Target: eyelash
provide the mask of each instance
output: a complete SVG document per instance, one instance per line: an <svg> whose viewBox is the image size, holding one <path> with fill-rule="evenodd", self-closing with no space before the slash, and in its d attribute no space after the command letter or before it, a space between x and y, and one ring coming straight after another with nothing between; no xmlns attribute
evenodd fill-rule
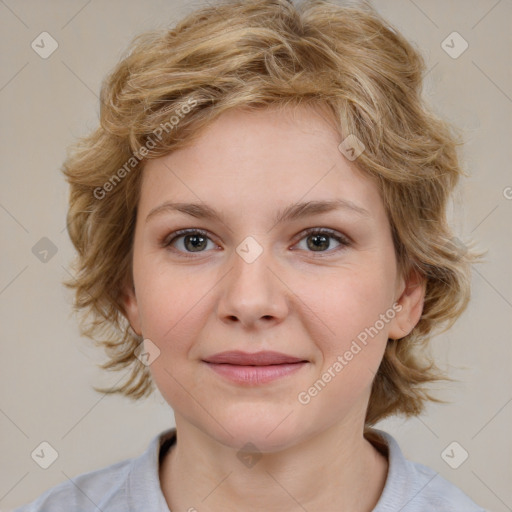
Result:
<svg viewBox="0 0 512 512"><path fill-rule="evenodd" d="M318 251L318 254L313 251L306 251L312 253L316 257L326 257L323 255L330 255L346 248L352 245L351 239L331 229L325 228L309 228L301 233L297 243L312 234L321 235L326 235L340 243L340 247L326 251ZM186 235L190 235L194 234L202 236L211 240L208 232L200 229L191 228L179 230L168 235L159 243L163 248L168 248L187 258L193 258L195 254L199 254L206 251L198 251L197 253L185 252L171 248L172 243Z"/></svg>

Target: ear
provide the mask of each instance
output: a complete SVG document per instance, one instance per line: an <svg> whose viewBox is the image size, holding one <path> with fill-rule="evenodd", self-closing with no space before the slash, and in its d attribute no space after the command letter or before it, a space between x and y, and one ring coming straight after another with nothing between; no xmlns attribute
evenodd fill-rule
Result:
<svg viewBox="0 0 512 512"><path fill-rule="evenodd" d="M425 293L426 293L426 278L412 268L404 284L404 278L401 279L401 294L395 302L402 308L398 311L398 306L393 306L396 312L395 316L390 324L390 328L387 336L392 339L399 339L404 337L409 334L420 320L423 309Z"/></svg>
<svg viewBox="0 0 512 512"><path fill-rule="evenodd" d="M139 311L136 295L134 287L131 285L126 285L124 288L122 300L123 305L124 309L125 315L136 334L140 336L142 335L141 325Z"/></svg>

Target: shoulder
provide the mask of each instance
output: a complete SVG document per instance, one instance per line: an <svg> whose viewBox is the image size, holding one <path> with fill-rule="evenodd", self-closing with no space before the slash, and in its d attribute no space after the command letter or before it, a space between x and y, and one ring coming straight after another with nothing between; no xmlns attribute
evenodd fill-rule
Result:
<svg viewBox="0 0 512 512"><path fill-rule="evenodd" d="M485 512L485 510L474 502L459 488L432 469L419 463L410 461L406 461L408 470L415 481L414 491L414 495L410 497L410 506L405 508L403 512L423 511L450 512Z"/></svg>
<svg viewBox="0 0 512 512"><path fill-rule="evenodd" d="M48 511L57 512L73 510L79 510L85 512L103 510L106 505L110 506L109 511L118 510L111 507L111 503L122 502L126 506L122 499L125 484L133 459L128 459L94 471L81 474L46 491L34 501L16 509L12 512L39 512Z"/></svg>
<svg viewBox="0 0 512 512"><path fill-rule="evenodd" d="M34 501L11 512L68 512L72 510L83 512L95 512L102 510L112 512L125 512L129 510L144 509L148 511L157 510L165 510L162 504L163 496L160 488L158 468L158 457L162 443L174 440L175 429L171 429L155 436L144 453L138 457L124 460L100 469L81 474L46 491Z"/></svg>
<svg viewBox="0 0 512 512"><path fill-rule="evenodd" d="M381 450L383 445L387 447L389 465L388 474L383 492L373 512L389 512L399 510L403 512L487 512L475 503L463 491L432 469L422 464L407 460L404 456L396 440L389 434L380 430L372 429L367 437L370 442L375 445L380 443ZM381 440L375 439L377 435Z"/></svg>

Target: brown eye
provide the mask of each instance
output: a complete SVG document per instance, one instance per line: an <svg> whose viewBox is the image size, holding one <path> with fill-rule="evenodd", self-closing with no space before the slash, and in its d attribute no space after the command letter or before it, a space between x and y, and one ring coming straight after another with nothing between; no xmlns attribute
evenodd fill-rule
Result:
<svg viewBox="0 0 512 512"><path fill-rule="evenodd" d="M190 229L188 230L183 230L173 233L171 237L166 238L162 244L165 247L172 247L182 253L204 252L204 249L207 247L209 238L206 232L199 230ZM181 240L183 242L177 242Z"/></svg>
<svg viewBox="0 0 512 512"><path fill-rule="evenodd" d="M346 248L351 245L351 240L338 232L327 228L311 228L302 233L302 237L300 241L305 240L307 245L301 249L310 253L317 253L317 256L330 255ZM166 247L175 252L186 257L192 257L193 253L202 253L206 252L209 240L216 247L207 232L197 229L184 229L173 233L161 241L161 246ZM333 244L332 239L339 245L332 248Z"/></svg>
<svg viewBox="0 0 512 512"><path fill-rule="evenodd" d="M350 241L346 237L335 231L327 229L312 228L303 233L304 237L300 240L306 240L306 250L310 252L325 253L323 252L333 253L350 245ZM340 245L331 250L330 251L332 244L331 239L333 239Z"/></svg>

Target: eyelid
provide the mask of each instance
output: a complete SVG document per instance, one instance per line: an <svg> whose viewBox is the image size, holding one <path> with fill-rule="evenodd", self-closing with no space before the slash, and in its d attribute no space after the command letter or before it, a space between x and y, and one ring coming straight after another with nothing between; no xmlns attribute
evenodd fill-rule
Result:
<svg viewBox="0 0 512 512"><path fill-rule="evenodd" d="M303 230L294 237L294 246L311 234L323 234L330 238L335 239L340 245L339 247L325 251L304 251L310 254L315 258L319 258L332 256L352 246L354 242L351 237L337 230L330 228L317 226L309 228ZM184 236L196 234L204 237L215 243L215 236L207 230L199 228L187 228L176 230L162 238L159 242L160 246L180 255L186 258L194 258L194 252L188 252L175 249L171 244L176 240ZM198 251L197 254L206 253L208 251Z"/></svg>
<svg viewBox="0 0 512 512"><path fill-rule="evenodd" d="M179 238L187 235L198 234L207 238L213 241L216 237L208 231L200 228L187 228L178 230L172 232L163 237L159 242L160 245L164 247L168 247L173 241Z"/></svg>
<svg viewBox="0 0 512 512"><path fill-rule="evenodd" d="M341 239L341 243L348 245L350 245L354 243L352 239L347 235L337 230L331 228L323 227L311 227L313 228L308 228L302 231L297 235L296 240L299 241L303 239L306 236L311 233L315 233L326 234L336 239L337 238Z"/></svg>

